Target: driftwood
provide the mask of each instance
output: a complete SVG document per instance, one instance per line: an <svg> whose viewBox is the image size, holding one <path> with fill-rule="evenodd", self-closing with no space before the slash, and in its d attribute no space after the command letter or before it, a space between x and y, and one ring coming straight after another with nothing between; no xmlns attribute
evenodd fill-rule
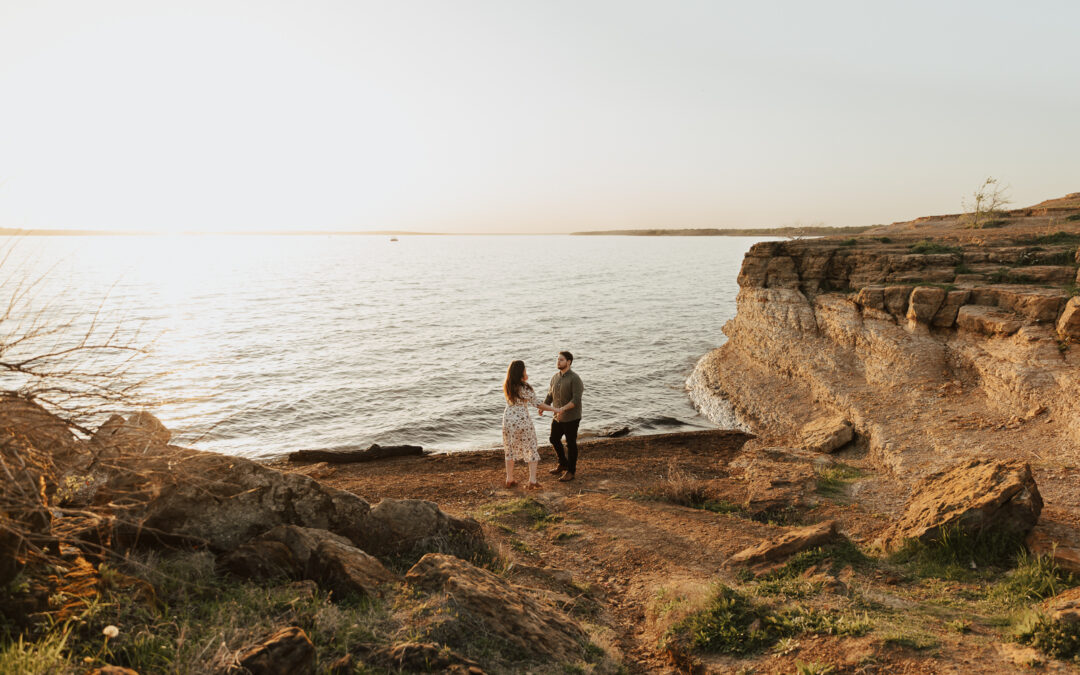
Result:
<svg viewBox="0 0 1080 675"><path fill-rule="evenodd" d="M351 447L327 450L302 450L290 453L288 457L288 461L303 462L347 463L364 462L394 457L413 456L420 456L424 453L422 447L413 445L382 446L374 444L366 449L358 449Z"/></svg>

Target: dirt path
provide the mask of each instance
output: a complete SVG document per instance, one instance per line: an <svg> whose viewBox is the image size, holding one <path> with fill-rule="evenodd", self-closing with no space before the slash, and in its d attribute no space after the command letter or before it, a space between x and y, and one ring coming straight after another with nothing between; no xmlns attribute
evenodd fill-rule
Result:
<svg viewBox="0 0 1080 675"><path fill-rule="evenodd" d="M480 519L489 542L511 563L506 574L514 582L556 593L580 621L589 624L622 654L628 673L671 673L674 665L659 645L672 620L667 608L701 601L717 581L736 586L738 570L725 565L731 555L784 529L737 513L718 513L647 498L670 486L673 472L706 487L713 503L737 504L746 498L746 485L730 463L751 437L736 432L706 431L631 438L598 440L582 443L577 480L559 484L546 472L554 462L541 463L543 490L504 489L502 451L397 459L361 464L332 466L279 463L278 467L303 473L376 502L385 497L426 499L437 502L448 513ZM1013 673L1013 656L1002 652L1000 633L976 625L967 634L949 632L943 621L958 611L941 599L938 582L900 581L879 569L848 582L848 590L807 600L829 610L878 612L883 623L909 626L913 634L933 636L934 649L875 637L800 636L776 652L745 658L705 657L704 672L733 672L749 666L757 673L793 673L796 661L835 664L842 673ZM905 488L876 475L855 449L842 459L866 473L835 499L821 498L803 514L806 523L838 518L843 532L863 547L888 525ZM551 458L550 448L540 450L543 457ZM518 476L524 484L524 466ZM884 626L873 634L892 630Z"/></svg>

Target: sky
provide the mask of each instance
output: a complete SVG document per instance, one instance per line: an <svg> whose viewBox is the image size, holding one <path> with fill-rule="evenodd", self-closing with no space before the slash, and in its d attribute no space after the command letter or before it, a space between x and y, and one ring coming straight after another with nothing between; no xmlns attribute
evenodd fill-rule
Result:
<svg viewBox="0 0 1080 675"><path fill-rule="evenodd" d="M961 200L991 175L1007 185L1017 207L1080 190L1080 59L1075 48L1080 2L910 1L905 2L492 0L281 1L277 0L0 0L0 227L146 231L381 230L538 233L631 228L704 228L879 224L961 210Z"/></svg>

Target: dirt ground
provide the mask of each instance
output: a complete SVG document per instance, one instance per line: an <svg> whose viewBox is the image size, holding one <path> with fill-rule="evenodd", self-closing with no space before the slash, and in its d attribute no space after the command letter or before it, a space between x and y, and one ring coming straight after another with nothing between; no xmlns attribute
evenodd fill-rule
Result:
<svg viewBox="0 0 1080 675"><path fill-rule="evenodd" d="M703 601L716 581L739 588L738 568L726 562L735 553L785 529L736 512L721 513L649 499L679 475L705 485L711 500L735 505L745 500L746 488L739 471L728 464L745 449L764 442L739 432L714 430L582 442L577 480L560 484L548 472L554 465L551 447L541 448L541 490L505 489L502 451L461 453L338 465L277 462L278 468L308 474L326 484L358 494L373 503L387 497L429 499L453 515L473 517L483 523L487 539L510 562L506 575L517 584L566 592L566 585L551 580L571 578L580 595L576 617L589 624L596 642L620 654L628 673L662 673L676 670L671 658L660 646L665 631L681 615L664 607ZM1046 659L1004 640L1000 617L978 616L983 607L977 599L985 584L909 578L883 564L857 574L838 589L802 601L819 609L864 614L874 627L865 637L806 635L784 641L773 651L744 658L701 656L699 672L796 673L797 662L834 666L836 673L982 673L1031 672L1018 662L1038 661L1043 672L1074 672L1071 665ZM877 475L857 447L839 453L841 462L864 473L838 493L813 499L797 518L805 524L838 518L842 532L863 549L889 524L907 489ZM528 499L535 499L533 520L522 520L511 515ZM949 621L967 622L964 631L949 630ZM796 600L780 597L766 600L781 606ZM526 482L525 466L517 466L520 485Z"/></svg>

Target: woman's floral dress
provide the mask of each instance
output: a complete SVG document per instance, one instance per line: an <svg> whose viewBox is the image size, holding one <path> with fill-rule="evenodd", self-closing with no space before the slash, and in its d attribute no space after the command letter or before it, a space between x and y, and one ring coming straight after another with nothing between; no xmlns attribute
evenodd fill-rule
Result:
<svg viewBox="0 0 1080 675"><path fill-rule="evenodd" d="M540 460L537 439L534 426L530 414L530 407L538 404L536 395L531 387L526 386L521 389L520 397L514 404L507 404L503 417L502 434L506 460L514 460L530 462Z"/></svg>

